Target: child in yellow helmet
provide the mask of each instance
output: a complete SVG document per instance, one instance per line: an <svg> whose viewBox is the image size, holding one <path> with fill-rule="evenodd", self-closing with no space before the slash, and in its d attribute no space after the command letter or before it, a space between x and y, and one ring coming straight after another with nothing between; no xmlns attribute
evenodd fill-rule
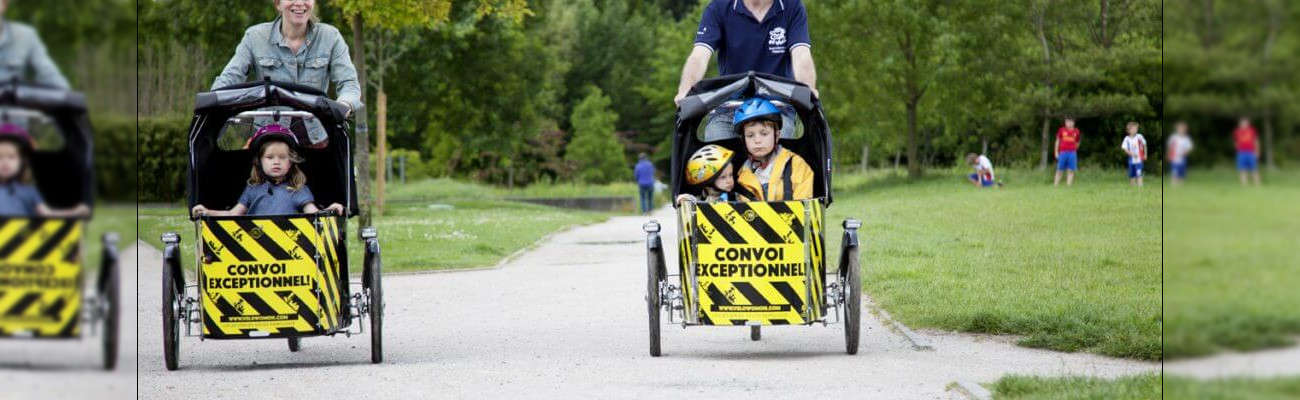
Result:
<svg viewBox="0 0 1300 400"><path fill-rule="evenodd" d="M735 176L731 162L734 152L721 146L715 145L706 145L694 153L688 161L686 167L686 182L691 186L700 188L700 195L682 194L676 198L676 204L681 205L687 202L702 201L708 202L747 201L750 200L734 192Z"/></svg>

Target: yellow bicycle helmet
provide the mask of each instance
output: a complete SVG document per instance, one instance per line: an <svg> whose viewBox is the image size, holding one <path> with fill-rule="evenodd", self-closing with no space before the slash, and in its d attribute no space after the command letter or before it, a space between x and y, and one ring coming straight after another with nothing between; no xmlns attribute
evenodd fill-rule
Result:
<svg viewBox="0 0 1300 400"><path fill-rule="evenodd" d="M732 159L734 152L721 146L715 145L706 145L695 152L688 161L686 167L686 180L691 185L700 185L711 181Z"/></svg>

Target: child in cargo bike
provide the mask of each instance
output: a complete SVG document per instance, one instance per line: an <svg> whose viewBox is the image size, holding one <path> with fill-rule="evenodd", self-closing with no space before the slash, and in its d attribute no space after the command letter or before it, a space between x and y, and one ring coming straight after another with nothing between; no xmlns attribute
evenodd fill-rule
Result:
<svg viewBox="0 0 1300 400"><path fill-rule="evenodd" d="M688 184L697 187L702 187L700 197L690 194L682 194L677 197L676 204L681 205L687 202L700 201L711 202L748 201L750 200L734 191L735 176L731 162L734 152L721 146L711 144L703 147L695 152L687 162L686 171L686 180Z"/></svg>
<svg viewBox="0 0 1300 400"><path fill-rule="evenodd" d="M43 217L80 217L89 215L90 211L87 205L81 204L69 209L53 209L46 204L37 188L29 183L31 175L28 167L31 155L34 150L34 142L30 134L23 128L17 125L6 123L0 126L0 216Z"/></svg>
<svg viewBox="0 0 1300 400"><path fill-rule="evenodd" d="M744 142L748 157L741 167L737 180L740 187L738 191L755 201L783 201L808 199L813 197L814 172L803 158L791 151L785 149L778 144L782 129L782 114L779 108L768 100L756 97L745 100L733 116L733 127Z"/></svg>
<svg viewBox="0 0 1300 400"><path fill-rule="evenodd" d="M249 142L249 149L255 149L256 153L247 186L241 195L236 205L229 210L211 210L200 204L195 206L191 211L196 215L225 216L294 214L301 213L313 214L320 211L311 192L306 183L306 176L297 165L303 161L298 152L299 148L297 138L290 130L278 124L270 124L259 129ZM344 208L340 203L333 203L324 209L338 215L343 215Z"/></svg>

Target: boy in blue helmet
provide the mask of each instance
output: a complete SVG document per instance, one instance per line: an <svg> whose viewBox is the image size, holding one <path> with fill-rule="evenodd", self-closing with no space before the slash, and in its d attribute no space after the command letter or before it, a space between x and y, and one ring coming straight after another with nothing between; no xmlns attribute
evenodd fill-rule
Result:
<svg viewBox="0 0 1300 400"><path fill-rule="evenodd" d="M757 98L747 99L735 113L733 119L733 127L745 143L747 157L737 177L738 191L746 194L747 197L756 201L781 201L810 199L813 195L814 172L800 156L779 146L778 141L780 136L782 120L781 111L767 99Z"/></svg>

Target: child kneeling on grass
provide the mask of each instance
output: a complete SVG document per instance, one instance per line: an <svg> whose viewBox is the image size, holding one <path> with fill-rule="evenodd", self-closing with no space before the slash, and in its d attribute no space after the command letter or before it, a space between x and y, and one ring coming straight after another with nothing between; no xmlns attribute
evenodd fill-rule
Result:
<svg viewBox="0 0 1300 400"><path fill-rule="evenodd" d="M768 100L761 98L752 98L747 100L737 109L733 118L733 126L744 141L748 158L744 163L737 179L742 192L755 201L777 201L800 200L812 198L813 190L814 173L805 160L798 155L778 145L782 121L781 111Z"/></svg>
<svg viewBox="0 0 1300 400"><path fill-rule="evenodd" d="M966 160L967 164L973 167L976 172L968 176L968 180L976 187L1001 187L1003 183L995 181L995 174L990 160L984 155L978 155L974 153L968 153Z"/></svg>
<svg viewBox="0 0 1300 400"><path fill-rule="evenodd" d="M735 178L731 162L734 152L721 146L711 144L703 147L695 152L687 162L686 173L686 182L693 187L700 187L699 198L691 194L681 194L676 199L676 204L681 205L687 202L702 201L708 202L749 201L748 198L733 191Z"/></svg>
<svg viewBox="0 0 1300 400"><path fill-rule="evenodd" d="M292 132L277 123L261 127L250 141L249 149L257 149L247 186L241 195L237 204L229 210L211 210L200 204L195 206L191 211L196 215L227 216L252 215L272 215L305 213L310 214L319 212L312 193L306 184L306 176L298 166L303 160L299 155L297 139ZM325 209L339 215L343 215L343 205L334 202Z"/></svg>
<svg viewBox="0 0 1300 400"><path fill-rule="evenodd" d="M30 134L20 126L12 124L0 125L0 215L5 216L28 217L84 217L90 214L90 208L83 203L69 209L56 209L48 206L37 188L30 184L31 176L29 168L29 161L34 149L34 142Z"/></svg>

